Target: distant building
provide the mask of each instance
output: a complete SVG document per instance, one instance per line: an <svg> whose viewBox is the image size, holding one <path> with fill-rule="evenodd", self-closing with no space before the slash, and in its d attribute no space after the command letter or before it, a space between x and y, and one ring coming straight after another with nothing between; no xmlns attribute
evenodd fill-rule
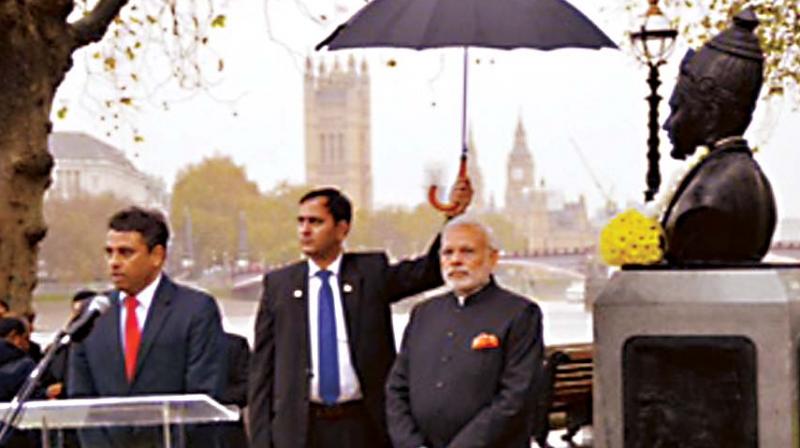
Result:
<svg viewBox="0 0 800 448"><path fill-rule="evenodd" d="M358 71L353 55L348 58L347 69L342 69L337 58L330 72L321 60L318 69L314 68L311 58L306 59L304 85L305 148L306 181L313 186L333 185L340 188L350 197L356 208L371 210L373 201L371 149L370 80L367 63L363 60Z"/></svg>
<svg viewBox="0 0 800 448"><path fill-rule="evenodd" d="M135 168L122 151L87 134L76 132L55 132L50 135L49 142L50 150L55 160L55 166L53 174L53 183L48 191L49 198L70 199L84 195L93 196L108 193L137 205L168 209L169 201L165 183L160 179L143 173Z"/></svg>
<svg viewBox="0 0 800 448"><path fill-rule="evenodd" d="M520 117L516 128L514 142L507 161L507 179L504 208L505 214L513 223L519 234L525 238L526 245L525 249L529 251L558 250L568 250L590 246L595 243L596 235L589 221L585 200L582 195L577 202L565 202L560 192L547 190L543 179L537 187L534 158L528 146L525 130Z"/></svg>

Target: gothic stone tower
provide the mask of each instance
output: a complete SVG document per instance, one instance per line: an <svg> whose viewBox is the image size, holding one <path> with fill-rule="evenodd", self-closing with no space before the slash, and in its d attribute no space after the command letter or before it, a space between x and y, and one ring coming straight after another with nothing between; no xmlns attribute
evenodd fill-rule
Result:
<svg viewBox="0 0 800 448"><path fill-rule="evenodd" d="M526 200L525 196L534 189L534 164L532 155L527 144L525 129L520 118L517 125L512 151L509 155L507 163L507 183L505 195L505 208L511 212L525 208Z"/></svg>
<svg viewBox="0 0 800 448"><path fill-rule="evenodd" d="M539 250L547 248L550 234L550 217L548 211L547 194L542 181L542 187L537 189L535 183L535 167L532 153L528 147L525 129L520 116L516 129L513 147L507 159L507 181L504 206L506 213L511 219L518 232L527 239L527 250Z"/></svg>
<svg viewBox="0 0 800 448"><path fill-rule="evenodd" d="M337 58L330 72L321 60L318 69L314 69L311 58L306 59L304 86L305 143L306 182L313 186L336 186L351 198L356 209L372 209L371 134L370 125L370 80L366 61L362 61L360 69L356 69L355 59L352 55L348 58L346 71L342 69Z"/></svg>

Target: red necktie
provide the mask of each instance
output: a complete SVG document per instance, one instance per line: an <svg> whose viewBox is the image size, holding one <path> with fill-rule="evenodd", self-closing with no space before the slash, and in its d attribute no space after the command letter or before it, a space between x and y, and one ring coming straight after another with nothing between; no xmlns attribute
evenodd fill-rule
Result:
<svg viewBox="0 0 800 448"><path fill-rule="evenodd" d="M124 299L126 310L125 335L125 369L127 378L130 383L133 380L136 368L137 357L141 339L141 332L136 313L136 309L138 302L134 296L129 296Z"/></svg>

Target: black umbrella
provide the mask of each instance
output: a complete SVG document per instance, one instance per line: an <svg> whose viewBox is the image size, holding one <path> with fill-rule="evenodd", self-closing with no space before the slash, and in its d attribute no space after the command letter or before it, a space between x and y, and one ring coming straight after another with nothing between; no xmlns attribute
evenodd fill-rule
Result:
<svg viewBox="0 0 800 448"><path fill-rule="evenodd" d="M316 46L317 50L326 46L331 50L370 47L399 47L417 49L457 46L464 47L464 67L461 140L462 144L461 164L459 176L465 176L467 147L466 130L468 46L479 46L503 49L526 48L545 50L572 47L597 49L605 47L618 48L609 38L581 12L564 0L372 0L345 23L338 26L335 31ZM428 197L435 199L435 188L433 187Z"/></svg>

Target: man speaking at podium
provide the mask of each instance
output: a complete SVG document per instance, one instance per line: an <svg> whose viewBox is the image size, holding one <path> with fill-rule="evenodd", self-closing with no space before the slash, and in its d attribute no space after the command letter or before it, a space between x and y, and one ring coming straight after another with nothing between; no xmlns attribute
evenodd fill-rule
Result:
<svg viewBox="0 0 800 448"><path fill-rule="evenodd" d="M132 207L116 213L110 220L105 249L108 269L115 288L111 295L111 309L97 319L94 329L84 341L73 346L68 383L68 397L118 397L163 394L203 393L216 398L223 388L226 374L223 335L219 310L213 297L199 291L174 283L162 271L165 262L169 230L161 212ZM82 431L81 438L84 446L145 448L162 446L163 436L160 429L137 427L116 427L99 430ZM187 431L186 445L191 447L216 446L215 436L208 431Z"/></svg>

